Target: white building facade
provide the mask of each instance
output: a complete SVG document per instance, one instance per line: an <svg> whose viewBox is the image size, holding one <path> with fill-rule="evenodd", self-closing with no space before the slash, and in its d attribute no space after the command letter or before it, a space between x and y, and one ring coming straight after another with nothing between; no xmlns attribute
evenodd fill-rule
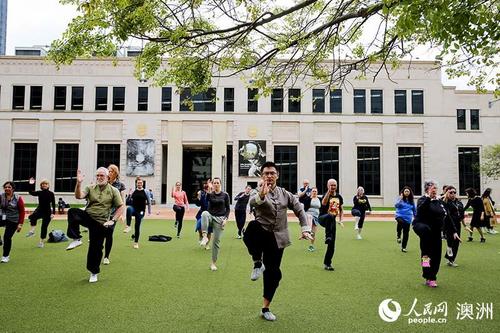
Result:
<svg viewBox="0 0 500 333"><path fill-rule="evenodd" d="M114 64L111 60L78 60L57 70L55 66L39 57L0 57L0 132L3 138L0 142L0 181L15 180L20 194L25 191L29 177L49 180L58 197L71 201L77 168L86 174L86 181L92 180L96 167L113 163L120 165L122 181L131 189L138 174L146 181L146 187L152 189L157 203L171 203L170 188L180 180L191 198L206 178L221 176L227 191L235 195L248 183L255 185L257 178L248 176L250 165L273 159L279 166L281 185L295 193L305 177L323 193L328 178L336 178L348 206L358 186L364 186L374 206L392 206L402 186L408 185L421 195L424 179L435 179L441 184L454 184L462 195L468 186L483 192L486 187L493 188L493 197L500 197L500 182L483 177L477 167L485 146L500 143L500 103L489 104L494 98L492 94L479 94L443 86L435 63L420 61L403 64L389 76L382 74L375 80L351 80L352 87L333 90L325 94L325 86L310 87L297 81L293 87L277 87L270 96L253 99L255 93L238 77L214 79L212 89L205 94L193 96L194 112L182 103L189 91L179 95L177 86L155 87L149 82L139 82L133 75L133 59L120 57ZM241 157L240 150L248 153Z"/></svg>

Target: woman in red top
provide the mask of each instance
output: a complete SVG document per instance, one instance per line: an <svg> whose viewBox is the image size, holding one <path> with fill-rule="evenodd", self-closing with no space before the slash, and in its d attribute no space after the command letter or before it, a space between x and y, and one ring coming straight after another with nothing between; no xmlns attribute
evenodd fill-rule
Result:
<svg viewBox="0 0 500 333"><path fill-rule="evenodd" d="M6 227L5 228L3 247L3 255L0 262L3 263L8 263L10 260L10 252L12 244L12 238L15 232L20 232L24 223L25 213L24 201L23 198L15 193L15 184L9 180L3 184L4 193L0 194L0 226Z"/></svg>
<svg viewBox="0 0 500 333"><path fill-rule="evenodd" d="M176 215L176 220L175 225L177 228L177 238L180 238L180 234L182 227L183 218L185 213L189 208L189 204L186 193L182 190L181 186L181 182L176 182L175 187L172 189L171 196L174 200L173 210L175 211Z"/></svg>

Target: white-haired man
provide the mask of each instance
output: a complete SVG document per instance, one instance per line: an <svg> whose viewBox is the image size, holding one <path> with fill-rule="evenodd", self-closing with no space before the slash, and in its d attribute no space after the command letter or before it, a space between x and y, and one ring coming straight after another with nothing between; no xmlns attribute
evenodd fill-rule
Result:
<svg viewBox="0 0 500 333"><path fill-rule="evenodd" d="M89 247L87 257L87 268L91 274L88 282L97 282L97 277L100 270L100 264L103 254L103 245L107 227L114 225L119 217L123 215L124 205L119 191L108 183L108 178L109 172L107 168L101 167L96 170L96 184L87 186L82 191L81 186L84 176L79 169L77 172L77 181L75 189L75 199L87 199L87 204L84 210L76 208L72 208L68 210L68 224L67 235L73 240L66 249L69 250L76 248L82 244L79 226L81 225L89 229ZM110 215L113 209L116 209L113 216Z"/></svg>

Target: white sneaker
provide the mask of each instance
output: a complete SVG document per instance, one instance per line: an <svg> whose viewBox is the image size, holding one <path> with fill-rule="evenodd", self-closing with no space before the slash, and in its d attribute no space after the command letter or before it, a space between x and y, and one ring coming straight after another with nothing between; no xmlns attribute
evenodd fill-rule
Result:
<svg viewBox="0 0 500 333"><path fill-rule="evenodd" d="M265 270L265 267L263 263L262 263L261 267L253 269L251 275L251 280L254 281L258 280L259 278Z"/></svg>
<svg viewBox="0 0 500 333"><path fill-rule="evenodd" d="M200 243L201 248L202 247L204 247L208 244L209 240L208 237L204 234L202 239Z"/></svg>
<svg viewBox="0 0 500 333"><path fill-rule="evenodd" d="M110 260L109 259L105 257L103 260L103 264L105 265L109 265L110 264Z"/></svg>
<svg viewBox="0 0 500 333"><path fill-rule="evenodd" d="M82 245L82 241L79 239L72 241L68 246L66 249L67 250L71 250L77 247Z"/></svg>
<svg viewBox="0 0 500 333"><path fill-rule="evenodd" d="M491 229L491 234L498 234L498 231L497 231L493 229Z"/></svg>
<svg viewBox="0 0 500 333"><path fill-rule="evenodd" d="M133 248L135 249L139 249L139 244L138 243L134 243Z"/></svg>
<svg viewBox="0 0 500 333"><path fill-rule="evenodd" d="M92 274L92 272L89 279L89 283L94 283L98 281L98 274Z"/></svg>
<svg viewBox="0 0 500 333"><path fill-rule="evenodd" d="M39 242L38 247L39 248L44 248L44 242Z"/></svg>
<svg viewBox="0 0 500 333"><path fill-rule="evenodd" d="M261 314L260 314L262 318L268 321L274 321L276 320L276 316L271 312L270 311L266 312L261 312Z"/></svg>
<svg viewBox="0 0 500 333"><path fill-rule="evenodd" d="M128 225L123 231L124 233L128 233L131 229L130 225L129 227Z"/></svg>
<svg viewBox="0 0 500 333"><path fill-rule="evenodd" d="M357 234L356 237L357 240L361 240L362 238L363 237L359 234Z"/></svg>
<svg viewBox="0 0 500 333"><path fill-rule="evenodd" d="M10 256L2 256L2 259L0 261L2 263L8 263L10 260Z"/></svg>
<svg viewBox="0 0 500 333"><path fill-rule="evenodd" d="M205 250L210 250L211 249L209 245L206 245L205 248Z"/></svg>
<svg viewBox="0 0 500 333"><path fill-rule="evenodd" d="M212 271L216 271L217 269L217 267L213 262L210 266L210 270Z"/></svg>
<svg viewBox="0 0 500 333"><path fill-rule="evenodd" d="M446 254L447 252L448 257L452 257L453 255L453 251L451 247L447 247Z"/></svg>

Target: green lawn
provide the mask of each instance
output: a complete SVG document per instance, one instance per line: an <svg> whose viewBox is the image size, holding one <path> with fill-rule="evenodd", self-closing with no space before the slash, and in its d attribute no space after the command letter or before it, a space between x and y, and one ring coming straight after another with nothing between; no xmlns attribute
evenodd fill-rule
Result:
<svg viewBox="0 0 500 333"><path fill-rule="evenodd" d="M476 241L462 244L457 262L461 267L453 268L443 265L438 277L439 287L435 289L425 287L421 278L417 236L411 232L408 254L401 253L395 241L393 222L366 222L363 241L354 240L351 222L337 232L337 248L334 260L335 272L323 271L322 262L325 246L318 241L318 251L311 253L306 250L307 242L297 240L298 224L291 225L293 245L286 249L282 266L283 278L271 308L279 319L272 324L257 317L261 306L262 281L250 282L251 261L241 240L235 239L235 227L232 221L223 236L218 271L209 271L210 253L198 247L192 221L187 221L182 237L167 243L146 242L147 235L160 234L174 235L173 221L147 220L143 224L141 249L133 250L129 234L123 234L121 225L117 227L110 266L102 266L98 284L89 284L85 263L87 248L86 233L83 246L72 251L64 251L68 243L49 244L43 249L36 248L37 238L25 239L26 227L14 237L10 263L0 265L0 303L1 319L0 332L285 332L497 332L500 325L500 293L499 282L500 236L489 236L485 245ZM416 310L421 313L425 304L448 302L447 324L408 325L408 317L402 316L394 323L386 323L378 316L378 307L381 301L389 298L399 301L404 315L409 312L414 299L418 299ZM457 320L457 303L494 303L493 319ZM55 221L51 227L65 229L64 221ZM324 234L321 230L318 238L323 240Z"/></svg>

